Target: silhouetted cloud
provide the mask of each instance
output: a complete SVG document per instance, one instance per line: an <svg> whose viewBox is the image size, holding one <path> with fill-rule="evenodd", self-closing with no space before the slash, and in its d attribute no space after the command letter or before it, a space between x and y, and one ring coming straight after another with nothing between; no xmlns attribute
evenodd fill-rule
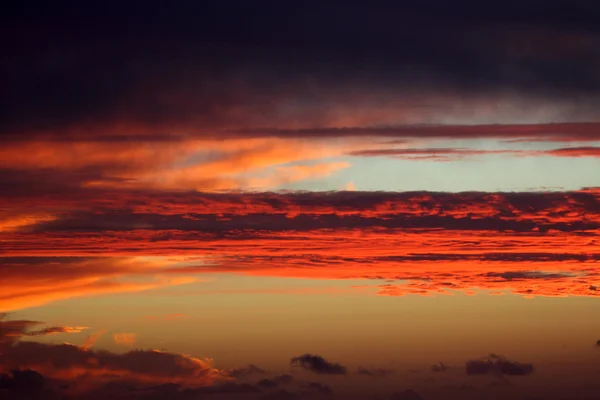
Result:
<svg viewBox="0 0 600 400"><path fill-rule="evenodd" d="M44 376L37 372L29 369L22 370L16 369L7 374L0 374L0 389L11 391L28 392L38 392L44 389L45 385L45 380Z"/></svg>
<svg viewBox="0 0 600 400"><path fill-rule="evenodd" d="M299 393L304 396L314 397L315 396L333 396L334 393L330 386L327 385L320 382L305 382L300 385L301 389Z"/></svg>
<svg viewBox="0 0 600 400"><path fill-rule="evenodd" d="M0 132L4 140L21 140L25 137L43 136L62 141L94 131L110 140L123 140L125 127L144 139L166 142L182 132L227 137L223 131L245 128L295 128L300 120L308 131L316 124L327 128L359 125L362 108L374 113L386 107L393 109L380 125L387 125L411 112L439 111L440 104L454 105L445 97L478 99L486 108L486 97L512 94L511 100L530 97L539 102L573 98L573 109L593 103L600 88L596 45L598 6L592 2L580 2L567 13L561 1L546 2L542 8L535 0L516 4L495 1L485 6L475 2L463 2L450 7L444 2L386 3L373 8L357 2L312 2L310 7L297 3L254 2L252 8L240 1L229 5L185 3L167 4L149 1L143 11L133 5L49 7L41 3L34 11L19 5L6 10L2 28L2 38L18 30L32 33L1 42L8 60L1 83L4 88ZM117 38L132 37L126 42Z"/></svg>
<svg viewBox="0 0 600 400"><path fill-rule="evenodd" d="M466 366L466 373L470 375L486 374L507 375L528 375L532 373L534 369L533 365L524 363L510 361L503 356L494 354L490 354L490 355L481 359L467 361Z"/></svg>
<svg viewBox="0 0 600 400"><path fill-rule="evenodd" d="M411 389L408 389L401 392L398 392L391 395L390 400L423 400L423 396L422 398L418 393Z"/></svg>
<svg viewBox="0 0 600 400"><path fill-rule="evenodd" d="M228 371L228 374L234 377L241 377L251 375L261 374L265 374L266 372L265 370L253 364L252 364L245 365L247 366L232 369Z"/></svg>
<svg viewBox="0 0 600 400"><path fill-rule="evenodd" d="M279 389L279 390L272 392L268 393L261 397L262 400L291 400L296 399L299 397L296 393L289 391L285 389Z"/></svg>
<svg viewBox="0 0 600 400"><path fill-rule="evenodd" d="M208 386L220 381L228 381L227 374L212 367L209 361L182 354L151 350L137 350L119 354L106 351L98 351L69 344L50 344L18 340L30 332L30 328L40 322L21 320L0 320L0 370L15 370L27 368L52 379L70 379L75 383L78 377L85 377L85 381L92 386L100 384L107 377L114 376L121 380L160 383L184 383L194 386ZM48 333L64 332L60 329L48 329ZM30 373L23 377L34 376Z"/></svg>
<svg viewBox="0 0 600 400"><path fill-rule="evenodd" d="M309 371L314 372L319 374L342 375L346 374L347 370L343 365L336 363L330 362L326 360L322 357L317 355L309 354L305 354L300 356L292 358L290 362L293 366L298 366Z"/></svg>
<svg viewBox="0 0 600 400"><path fill-rule="evenodd" d="M389 157L410 160L455 161L465 158L470 157L489 155L500 155L516 157L536 157L543 156L566 157L600 157L600 147L588 146L582 147L573 147L559 148L547 150L527 150L505 149L481 149L459 148L386 148L359 150L352 151L348 154L352 156L369 157Z"/></svg>
<svg viewBox="0 0 600 400"><path fill-rule="evenodd" d="M16 342L22 337L27 336L31 337L48 335L60 333L78 333L88 328L85 327L53 326L37 330L32 330L33 327L44 324L43 322L27 320L9 320L5 318L9 315L6 313L0 313L0 346Z"/></svg>
<svg viewBox="0 0 600 400"><path fill-rule="evenodd" d="M292 375L286 374L282 374L284 375L279 375L272 378L268 378L260 380L255 384L258 386L264 388L275 388L281 385L288 385L292 383L294 379Z"/></svg>
<svg viewBox="0 0 600 400"><path fill-rule="evenodd" d="M439 362L439 363L432 365L430 368L432 372L442 372L448 370L449 368L447 365L442 362Z"/></svg>
<svg viewBox="0 0 600 400"><path fill-rule="evenodd" d="M213 386L208 386L191 389L186 389L186 393L205 394L246 394L261 393L262 390L251 384L247 383L225 382L226 383L217 384Z"/></svg>

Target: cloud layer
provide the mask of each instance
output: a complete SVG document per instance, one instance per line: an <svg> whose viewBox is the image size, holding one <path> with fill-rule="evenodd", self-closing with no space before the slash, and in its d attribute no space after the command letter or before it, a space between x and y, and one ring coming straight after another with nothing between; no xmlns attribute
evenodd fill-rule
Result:
<svg viewBox="0 0 600 400"><path fill-rule="evenodd" d="M205 273L218 272L333 279L366 279L365 284L378 286L382 295L447 293L452 290L469 291L477 288L499 293L511 291L525 295L565 296L570 295L597 296L599 286L597 267L600 256L595 250L600 229L600 197L597 189L566 192L459 193L403 192L199 193L195 192L114 190L101 189L93 191L75 191L69 196L26 196L4 195L0 202L10 216L21 215L23 223L4 230L0 261L4 283L0 304L5 311L75 296L144 290L199 281Z"/></svg>

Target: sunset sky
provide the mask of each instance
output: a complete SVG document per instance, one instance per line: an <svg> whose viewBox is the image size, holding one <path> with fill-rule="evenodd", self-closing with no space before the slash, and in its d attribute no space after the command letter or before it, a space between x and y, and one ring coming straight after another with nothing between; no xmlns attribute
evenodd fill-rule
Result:
<svg viewBox="0 0 600 400"><path fill-rule="evenodd" d="M593 400L600 394L600 55L600 3L595 0L445 1L160 1L17 2L0 12L2 54L0 87L0 399L279 400L299 399L368 400Z"/></svg>

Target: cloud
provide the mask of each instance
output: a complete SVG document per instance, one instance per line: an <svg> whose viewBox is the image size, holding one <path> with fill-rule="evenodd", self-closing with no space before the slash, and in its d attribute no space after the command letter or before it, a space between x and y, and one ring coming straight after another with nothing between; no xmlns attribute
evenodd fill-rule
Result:
<svg viewBox="0 0 600 400"><path fill-rule="evenodd" d="M299 397L296 393L289 391L285 389L279 389L279 390L272 392L268 393L261 397L262 400L291 400L296 399Z"/></svg>
<svg viewBox="0 0 600 400"><path fill-rule="evenodd" d="M598 296L600 282L591 269L600 256L594 252L600 230L600 192L595 188L576 191L538 192L471 192L455 193L433 192L319 192L209 193L149 190L125 190L99 189L89 193L75 192L69 196L11 198L0 194L0 207L26 207L30 212L60 210L52 221L44 220L3 233L0 266L3 270L3 292L0 298L0 310L15 310L73 297L140 291L201 281L204 273L221 272L306 278L393 280L377 286L381 295L426 294L447 293L451 290L467 291L475 288L497 291L511 291L527 296Z"/></svg>
<svg viewBox="0 0 600 400"><path fill-rule="evenodd" d="M107 136L112 140L120 138L125 130L143 139L157 135L165 143L173 136L195 135L217 136L228 128L272 126L348 126L347 122L375 119L386 125L410 113L451 113L458 107L449 98L441 104L438 99L451 93L456 102L466 97L479 97L481 114L495 110L480 98L509 95L513 103L528 97L531 104L569 99L572 104L555 114L577 114L579 108L594 108L598 90L596 46L598 33L593 21L599 7L588 3L566 16L560 2L545 5L542 11L535 1L513 6L495 2L490 10L468 2L449 9L442 1L411 5L391 3L375 8L337 2L315 4L310 10L298 4L274 5L264 1L256 4L251 21L231 16L231 10L223 5L172 4L160 9L153 0L142 15L134 6L99 8L47 8L39 15L18 6L8 12L2 32L6 34L22 29L38 39L22 36L4 46L8 63L2 82L5 94L2 108L0 131L5 138L15 140L36 136L67 139L74 136ZM133 30L137 35L128 42L113 39L125 36ZM526 115L537 112L531 107L514 107ZM281 32L276 39L270 33Z"/></svg>
<svg viewBox="0 0 600 400"><path fill-rule="evenodd" d="M253 139L234 139L227 141L183 139L166 143L145 142L137 143L135 137L126 142L64 142L42 141L9 143L0 150L0 181L17 190L39 190L46 188L55 190L59 187L72 191L78 188L103 188L111 187L135 189L146 188L181 189L209 191L230 190L269 189L303 180L320 179L350 166L347 162L322 161L341 154L347 149L354 147L350 144L331 144L324 140L317 140L310 144L299 140L283 140L275 138ZM26 215L21 220L52 217L43 215L36 216ZM11 178L11 173L18 173L22 178L16 182ZM19 154L29 154L25 162L19 162ZM16 219L12 225L23 223ZM299 162L303 165L288 165Z"/></svg>
<svg viewBox="0 0 600 400"><path fill-rule="evenodd" d="M600 147L587 146L585 147L570 147L558 148L547 150L526 150L504 149L482 149L460 148L387 148L360 150L352 151L347 155L363 157L389 157L407 160L457 161L469 157L488 155L503 155L515 157L537 157L541 156L564 157L600 157Z"/></svg>
<svg viewBox="0 0 600 400"><path fill-rule="evenodd" d="M132 346L135 344L136 340L136 334L134 333L116 333L118 334L113 334L113 339L114 341L117 345Z"/></svg>
<svg viewBox="0 0 600 400"><path fill-rule="evenodd" d="M187 394L239 394L246 394L261 393L262 390L251 384L245 383L229 382L225 382L211 386L207 386L191 389L186 390Z"/></svg>
<svg viewBox="0 0 600 400"><path fill-rule="evenodd" d="M294 380L293 376L288 374L282 374L284 375L279 375L269 379L261 379L255 384L260 387L267 388L274 388L278 387L282 385L287 385L291 384Z"/></svg>
<svg viewBox="0 0 600 400"><path fill-rule="evenodd" d="M381 295L398 296L409 294L431 295L450 294L450 291L461 291L469 294L469 288L476 288L489 291L490 294L502 294L507 291L528 297L539 296L561 297L572 296L596 296L595 291L586 286L588 279L595 280L595 273L589 274L584 262L579 271L575 270L551 272L545 271L521 271L475 272L479 268L475 267L471 272L464 270L460 271L442 272L436 271L432 268L426 274L412 275L408 270L405 276L395 277L404 283L386 283L379 286ZM485 269L493 269L495 265L489 264ZM374 277L375 280L383 277ZM393 282L388 276L388 281Z"/></svg>
<svg viewBox="0 0 600 400"><path fill-rule="evenodd" d="M0 374L0 390L4 390L8 391L9 395L14 394L21 395L25 398L39 393L43 390L46 384L44 376L35 371L27 369L25 370L16 369L7 374Z"/></svg>
<svg viewBox="0 0 600 400"><path fill-rule="evenodd" d="M114 293L143 291L167 286L197 282L195 278L183 276L179 277L168 277L157 273L160 264L148 260L142 261L131 258L111 257L23 257L0 258L0 266L6 269L7 273L3 278L3 292L0 298L0 310L12 310L41 305L53 301L81 296L87 296Z"/></svg>
<svg viewBox="0 0 600 400"><path fill-rule="evenodd" d="M559 148L545 151L543 154L548 155L559 157L600 157L600 147L587 146L585 147L573 147Z"/></svg>
<svg viewBox="0 0 600 400"><path fill-rule="evenodd" d="M202 359L183 354L152 350L137 350L119 354L104 350L93 350L88 343L81 347L69 344L50 344L19 340L25 336L31 336L30 332L42 332L35 336L57 332L74 332L70 329L52 329L33 331L32 327L41 323L27 320L9 320L1 319L0 324L0 371L17 371L27 369L35 372L14 373L0 378L4 385L14 386L21 378L33 379L38 382L45 377L53 381L69 381L70 390L74 393L87 392L100 388L108 382L136 382L143 385L169 383L185 384L191 387L210 386L218 382L225 382L230 379L226 373L212 367L211 360Z"/></svg>
<svg viewBox="0 0 600 400"><path fill-rule="evenodd" d="M317 396L333 396L334 393L330 386L327 385L320 382L304 382L301 386L300 394L304 396L308 396L312 397Z"/></svg>
<svg viewBox="0 0 600 400"><path fill-rule="evenodd" d="M309 354L304 354L304 355L293 357L290 362L294 366L298 366L309 371L319 374L340 375L345 375L347 371L346 367L340 364L330 362L326 360L322 357L317 355Z"/></svg>
<svg viewBox="0 0 600 400"><path fill-rule="evenodd" d="M36 330L32 328L45 323L41 322L28 320L6 320L7 314L5 313L0 313L0 346L13 343L17 341L22 337L29 337L42 336L63 333L78 333L89 328L76 326L77 327L63 326L52 326Z"/></svg>
<svg viewBox="0 0 600 400"><path fill-rule="evenodd" d="M355 183L353 181L349 181L344 188L345 191L356 191L357 189Z"/></svg>
<svg viewBox="0 0 600 400"><path fill-rule="evenodd" d="M422 397L417 393L411 389L408 389L401 392L398 392L391 395L390 400L423 400L423 397Z"/></svg>
<svg viewBox="0 0 600 400"><path fill-rule="evenodd" d="M437 363L439 364L435 364L430 367L431 371L434 372L442 372L448 370L449 368L448 366L441 362Z"/></svg>
<svg viewBox="0 0 600 400"><path fill-rule="evenodd" d="M489 356L476 360L469 360L466 364L466 373L470 375L488 374L505 375L528 375L532 373L534 369L532 364L529 364L511 361L500 355L490 354Z"/></svg>
<svg viewBox="0 0 600 400"><path fill-rule="evenodd" d="M106 333L106 329L101 329L101 330L91 334L87 336L87 337L81 347L85 350L91 348L97 342L100 337Z"/></svg>
<svg viewBox="0 0 600 400"><path fill-rule="evenodd" d="M224 375L210 365L210 361L181 354L164 352L153 350L136 350L121 354L85 349L72 345L66 344L56 345L31 342L18 342L3 348L3 356L0 365L6 369L10 369L16 366L26 366L54 379L65 380L85 379L90 385L94 386L99 384L112 375L122 379L129 379L140 382L165 383L169 382L180 383L184 382L192 386L198 386L211 385L215 382L224 379Z"/></svg>
<svg viewBox="0 0 600 400"><path fill-rule="evenodd" d="M250 375L258 375L265 374L267 371L253 364L249 364L246 366L232 369L228 371L228 374L234 377L238 378Z"/></svg>
<svg viewBox="0 0 600 400"><path fill-rule="evenodd" d="M241 130L239 134L257 135L279 137L320 137L324 136L341 137L380 137L410 139L499 139L525 141L548 141L552 142L595 141L600 140L598 130L600 123L594 122L566 122L562 123L512 124L503 123L493 124L471 124L467 125L453 124L407 124L383 127L348 127L296 129L265 129ZM380 149L378 150L359 150L349 154L360 156L395 155L406 155L422 153L430 154L432 150L447 153L455 151L477 154L477 150L459 149L417 149L412 152L408 149Z"/></svg>
<svg viewBox="0 0 600 400"><path fill-rule="evenodd" d="M520 155L526 152L515 150L488 150L478 149L456 148L406 148L402 149L380 149L358 150L348 154L352 156L369 157L390 157L408 160L423 160L425 159L437 161L453 161L467 157L486 155Z"/></svg>

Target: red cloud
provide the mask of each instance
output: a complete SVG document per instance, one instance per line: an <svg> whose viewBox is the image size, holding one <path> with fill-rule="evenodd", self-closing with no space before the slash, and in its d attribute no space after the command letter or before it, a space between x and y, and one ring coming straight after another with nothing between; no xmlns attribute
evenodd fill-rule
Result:
<svg viewBox="0 0 600 400"><path fill-rule="evenodd" d="M426 294L454 289L467 292L473 289L510 290L527 295L597 295L596 267L600 254L595 251L600 231L600 190L590 189L570 192L496 193L375 192L275 193L209 193L150 191L96 191L93 198L87 193L76 193L70 198L28 198L19 203L41 212L61 209L54 219L37 221L4 234L0 262L5 271L0 307L9 310L74 296L144 290L170 285L193 282L205 273L226 271L249 274L334 279L354 278L394 280L394 286L382 287L381 294L421 293ZM524 272L520 279L505 279L490 274L514 274ZM52 268L40 268L39 264L52 264Z"/></svg>

